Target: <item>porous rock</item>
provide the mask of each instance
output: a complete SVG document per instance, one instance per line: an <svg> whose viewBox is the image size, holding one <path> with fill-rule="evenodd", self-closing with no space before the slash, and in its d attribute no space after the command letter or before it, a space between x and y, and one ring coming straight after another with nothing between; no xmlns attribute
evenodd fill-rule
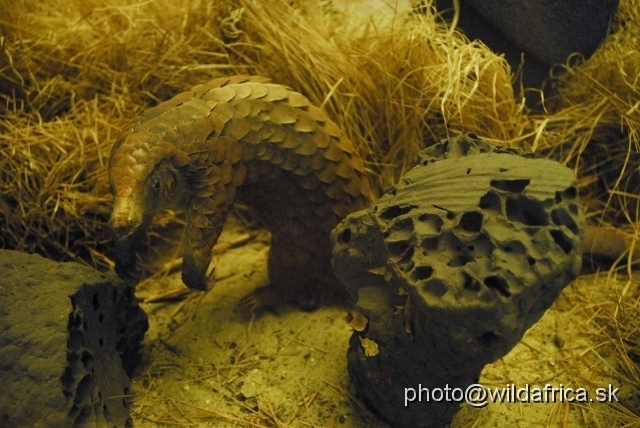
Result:
<svg viewBox="0 0 640 428"><path fill-rule="evenodd" d="M0 250L0 324L2 331L0 340L0 427L120 427L132 426L127 405L129 393L129 378L139 361L139 345L148 326L146 316L137 304L132 289L123 285L112 275L106 275L74 262L57 263L37 255L30 255L16 251Z"/></svg>
<svg viewBox="0 0 640 428"><path fill-rule="evenodd" d="M585 224L577 199L577 190L573 172L560 164L509 148L492 147L471 133L436 145L424 151L416 165L372 207L349 215L332 233L333 265L336 274L358 301L356 310L367 319L366 327L353 332L348 353L348 372L358 395L371 409L396 427L430 427L447 425L457 410L459 402L411 402L405 407L405 388L464 388L477 381L483 366L504 356L545 312L567 284L579 274Z"/></svg>

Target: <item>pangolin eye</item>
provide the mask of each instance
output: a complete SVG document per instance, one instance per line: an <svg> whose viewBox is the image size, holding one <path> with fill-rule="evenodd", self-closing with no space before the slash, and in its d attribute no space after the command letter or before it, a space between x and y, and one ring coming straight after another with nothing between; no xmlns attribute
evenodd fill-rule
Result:
<svg viewBox="0 0 640 428"><path fill-rule="evenodd" d="M152 182L152 188L155 192L159 192L161 187L161 184L159 179L154 179Z"/></svg>

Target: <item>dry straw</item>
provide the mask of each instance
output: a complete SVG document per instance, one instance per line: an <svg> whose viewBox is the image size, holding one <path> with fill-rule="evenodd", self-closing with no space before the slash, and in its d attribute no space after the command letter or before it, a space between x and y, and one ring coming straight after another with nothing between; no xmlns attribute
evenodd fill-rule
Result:
<svg viewBox="0 0 640 428"><path fill-rule="evenodd" d="M582 183L585 204L594 222L598 221L624 227L637 237L637 226L640 216L640 134L640 81L638 72L640 65L640 11L636 2L630 0L620 2L620 9L610 37L592 57L580 65L572 67L560 67L561 75L555 83L557 91L550 104L554 106L550 114L532 117L540 137L539 149L575 169Z"/></svg>
<svg viewBox="0 0 640 428"><path fill-rule="evenodd" d="M56 258L78 258L100 266L111 265L111 235L107 223L111 202L105 170L109 151L118 132L144 109L215 76L245 73L264 75L299 90L324 109L342 127L368 161L378 190L393 182L407 169L422 146L469 130L492 142L528 147L568 165L577 171L584 203L592 222L617 226L637 238L640 184L639 168L640 96L640 11L634 0L622 0L613 34L592 58L576 66L557 68L556 93L543 114L529 112L511 90L512 71L502 57L437 21L434 11L427 6L421 15L407 13L393 16L391 24L356 15L346 15L329 1L300 0L292 7L286 1L212 0L22 0L0 3L0 229L2 247L41 252ZM627 361L638 363L637 324L633 334L608 324L620 337L614 342L629 350ZM637 314L637 286L625 302Z"/></svg>
<svg viewBox="0 0 640 428"><path fill-rule="evenodd" d="M2 47L0 58L2 133L0 148L2 159L1 221L5 247L44 252L57 258L61 255L91 257L94 264L108 262L110 234L105 222L110 208L105 165L110 146L120 129L145 108L215 76L242 73L261 74L299 90L325 109L343 127L369 162L379 189L393 182L410 165L421 146L467 129L496 141L516 139L527 121L513 96L508 67L502 58L437 23L430 8L423 16L400 15L392 29L357 16L347 16L328 2L301 2L295 10L282 1L270 2L268 8L249 0L211 2L205 1L103 1L41 2L24 0L1 13Z"/></svg>
<svg viewBox="0 0 640 428"><path fill-rule="evenodd" d="M108 251L109 232L105 222L110 206L104 165L111 144L122 126L147 107L214 76L242 73L261 74L299 90L321 106L343 127L369 162L379 189L398 179L424 145L469 130L493 142L529 147L575 168L579 176L585 205L594 221L634 230L638 215L638 130L640 101L637 75L640 59L636 41L640 32L639 11L624 0L614 33L593 57L580 66L564 67L555 83L558 89L545 114L530 114L512 92L510 70L504 59L438 22L430 7L422 14L395 15L392 25L378 25L374 19L344 14L328 2L299 2L295 9L278 0L266 7L249 0L212 2L200 1L109 1L41 2L24 0L1 14L0 86L2 90L1 182L2 192L0 218L5 247L87 256L92 250Z"/></svg>

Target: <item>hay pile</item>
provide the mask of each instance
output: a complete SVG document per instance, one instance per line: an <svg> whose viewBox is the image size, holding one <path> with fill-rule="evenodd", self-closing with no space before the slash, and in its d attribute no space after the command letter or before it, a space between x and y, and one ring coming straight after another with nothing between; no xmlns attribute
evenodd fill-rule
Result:
<svg viewBox="0 0 640 428"><path fill-rule="evenodd" d="M329 2L300 1L294 9L280 0L265 7L248 0L170 2L163 0L138 3L119 0L56 2L23 1L0 13L3 32L0 71L2 134L0 142L1 178L0 223L5 247L41 252L54 257L79 255L95 264L110 264L110 235L106 222L110 207L105 163L112 143L121 128L146 108L215 76L244 73L264 75L301 91L315 103L323 106L353 139L376 172L379 188L393 181L409 166L422 145L466 129L496 141L511 141L521 134L527 121L513 95L508 67L502 58L437 24L432 11L421 17L400 16L394 29L380 29L360 16L347 16Z"/></svg>
<svg viewBox="0 0 640 428"><path fill-rule="evenodd" d="M585 206L593 221L606 223L625 228L637 238L640 214L640 83L638 71L640 67L640 10L637 0L622 0L612 30L612 34L594 55L582 64L574 67L558 67L558 77L553 80L556 92L550 103L550 113L531 117L539 150L574 168L581 181Z"/></svg>
<svg viewBox="0 0 640 428"><path fill-rule="evenodd" d="M412 162L420 148L437 140L469 130L492 142L531 147L574 167L580 176L585 203L596 220L632 228L638 217L638 104L640 53L633 42L640 32L639 13L630 0L623 3L615 34L590 61L571 69L558 80L559 91L549 114L528 114L521 100L514 98L510 70L504 59L438 22L433 10L425 7L423 15L398 14L391 25L377 25L372 18L346 14L328 1L271 2L267 8L248 0L204 1L195 0L138 2L118 0L40 2L24 0L1 11L0 102L0 226L4 247L36 251L58 258L79 256L93 264L110 264L110 232L106 222L110 207L105 165L110 146L124 125L146 108L213 77L240 73L261 74L299 90L325 109L353 139L376 173L378 188L393 182Z"/></svg>
<svg viewBox="0 0 640 428"><path fill-rule="evenodd" d="M378 190L397 179L410 165L421 147L468 130L492 142L531 148L574 168L579 177L581 194L592 223L615 225L637 238L640 213L640 48L640 9L634 0L622 0L613 34L591 59L572 67L557 67L556 94L543 113L531 113L515 95L511 85L512 73L504 59L439 22L429 6L419 15L409 13L394 15L392 25L384 25L370 17L346 14L331 1L314 0L255 2L251 0L155 0L140 2L132 0L23 0L0 4L0 247L43 253L54 258L79 258L95 266L112 266L111 233L107 223L111 203L106 172L109 150L119 131L142 111L194 85L218 76L244 73L264 75L300 91L325 110L347 132L375 173ZM626 350L638 386L638 326L616 339ZM625 308L638 314L638 286L630 288ZM159 223L172 222L176 217L170 212Z"/></svg>

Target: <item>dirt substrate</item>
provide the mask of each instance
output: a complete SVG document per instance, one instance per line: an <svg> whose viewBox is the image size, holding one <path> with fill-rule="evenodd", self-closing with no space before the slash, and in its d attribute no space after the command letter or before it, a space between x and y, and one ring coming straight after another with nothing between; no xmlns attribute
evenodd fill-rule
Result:
<svg viewBox="0 0 640 428"><path fill-rule="evenodd" d="M346 365L346 353L351 332L344 319L347 310L339 308L324 308L307 314L294 308L283 308L278 315L269 313L253 319L237 307L240 298L267 281L266 264L267 246L261 234L244 245L230 249L216 257L216 286L207 293L192 292L179 302L143 303L152 324L146 338L147 349L146 364L132 386L134 397L132 413L136 427L188 426L291 427L387 427L366 410L349 389ZM628 382L629 366L614 351L614 345L603 338L603 320L615 313L618 299L638 302L640 291L637 282L626 281L626 275L595 274L581 277L567 288L553 306L508 355L485 368L480 380L486 387L499 388L512 384L518 387L552 385L587 389L593 399L596 387L620 387L618 404L535 403L493 404L477 409L464 404L454 419L453 427L494 426L640 426L640 419L630 409L640 408L640 393ZM183 288L177 273L149 279L139 284L137 294L142 300L155 298ZM231 221L219 242L242 240L247 231ZM616 314L621 322L633 314ZM406 386L418 388L421 380L415 378L415 385Z"/></svg>

